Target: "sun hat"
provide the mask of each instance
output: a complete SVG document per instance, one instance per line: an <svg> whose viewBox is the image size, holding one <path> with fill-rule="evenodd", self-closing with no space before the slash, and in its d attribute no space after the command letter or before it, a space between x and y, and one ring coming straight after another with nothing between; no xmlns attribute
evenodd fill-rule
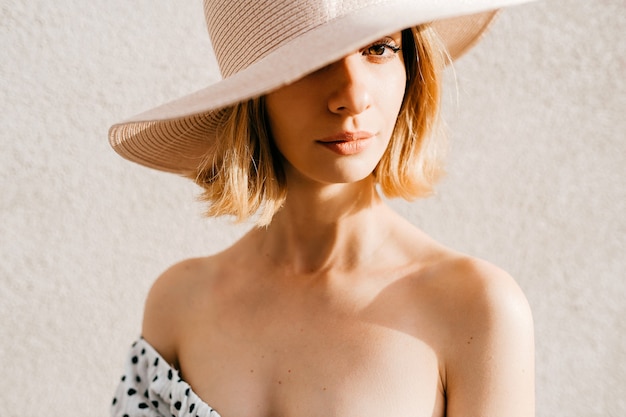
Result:
<svg viewBox="0 0 626 417"><path fill-rule="evenodd" d="M429 22L438 34L452 59L456 59L477 42L492 20L498 8L526 2L532 0L204 0L204 11L209 34L222 77L222 81L113 125L109 131L109 141L114 150L124 158L151 168L185 175L193 172L210 149L216 135L221 109L239 102L260 96L300 78L341 58L351 52L390 33Z"/></svg>

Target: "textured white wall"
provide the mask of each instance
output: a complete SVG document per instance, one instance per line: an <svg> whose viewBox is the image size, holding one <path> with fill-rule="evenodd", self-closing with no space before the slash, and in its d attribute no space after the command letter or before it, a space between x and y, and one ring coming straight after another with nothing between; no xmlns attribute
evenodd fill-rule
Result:
<svg viewBox="0 0 626 417"><path fill-rule="evenodd" d="M184 180L121 161L107 146L106 131L110 123L217 80L201 13L201 1L143 0L89 0L28 1L2 0L0 4L0 126L1 132L0 173L0 365L0 417L42 414L67 416L106 415L128 345L139 333L143 300L153 279L167 266L184 257L208 254L225 246L246 230L223 221L202 219L202 206L194 201L196 188ZM458 96L449 73L446 112L452 143L447 176L435 198L413 203L392 203L406 216L444 243L497 263L515 275L533 307L536 325L538 416L626 416L626 329L625 236L626 94L625 7L623 0L554 0L515 8L503 13L483 43L456 64Z"/></svg>

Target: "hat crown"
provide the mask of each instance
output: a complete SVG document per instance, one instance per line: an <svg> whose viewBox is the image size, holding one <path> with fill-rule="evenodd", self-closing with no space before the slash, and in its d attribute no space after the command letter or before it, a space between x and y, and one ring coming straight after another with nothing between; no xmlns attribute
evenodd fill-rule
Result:
<svg viewBox="0 0 626 417"><path fill-rule="evenodd" d="M222 77L227 78L247 67L298 36L334 19L375 4L385 3L386 0L328 0L324 1L314 0L204 0L204 12L209 34Z"/></svg>

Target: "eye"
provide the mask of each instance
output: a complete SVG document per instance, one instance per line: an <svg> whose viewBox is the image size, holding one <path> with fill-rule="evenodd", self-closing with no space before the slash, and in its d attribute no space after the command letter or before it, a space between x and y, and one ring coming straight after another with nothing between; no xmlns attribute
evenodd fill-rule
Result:
<svg viewBox="0 0 626 417"><path fill-rule="evenodd" d="M362 52L363 55L367 55L376 56L382 57L396 54L402 49L396 45L394 41L390 39L385 39L377 42L364 48Z"/></svg>

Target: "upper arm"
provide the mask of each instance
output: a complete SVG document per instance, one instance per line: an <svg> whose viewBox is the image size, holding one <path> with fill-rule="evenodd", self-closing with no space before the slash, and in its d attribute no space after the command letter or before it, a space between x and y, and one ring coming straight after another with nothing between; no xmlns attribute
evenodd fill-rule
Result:
<svg viewBox="0 0 626 417"><path fill-rule="evenodd" d="M455 325L453 342L446 359L446 377L447 417L490 416L528 417L534 415L534 342L532 316L526 299L519 287L509 275L490 265L478 262L466 269L461 288L463 293L458 299L458 319Z"/></svg>
<svg viewBox="0 0 626 417"><path fill-rule="evenodd" d="M148 294L145 304L142 328L142 337L152 345L159 353L165 359L171 364L177 366L177 348L186 319L185 318L188 312L188 301L194 290L194 278L198 276L198 272L202 262L198 259L190 259L179 263L166 270L154 283Z"/></svg>

